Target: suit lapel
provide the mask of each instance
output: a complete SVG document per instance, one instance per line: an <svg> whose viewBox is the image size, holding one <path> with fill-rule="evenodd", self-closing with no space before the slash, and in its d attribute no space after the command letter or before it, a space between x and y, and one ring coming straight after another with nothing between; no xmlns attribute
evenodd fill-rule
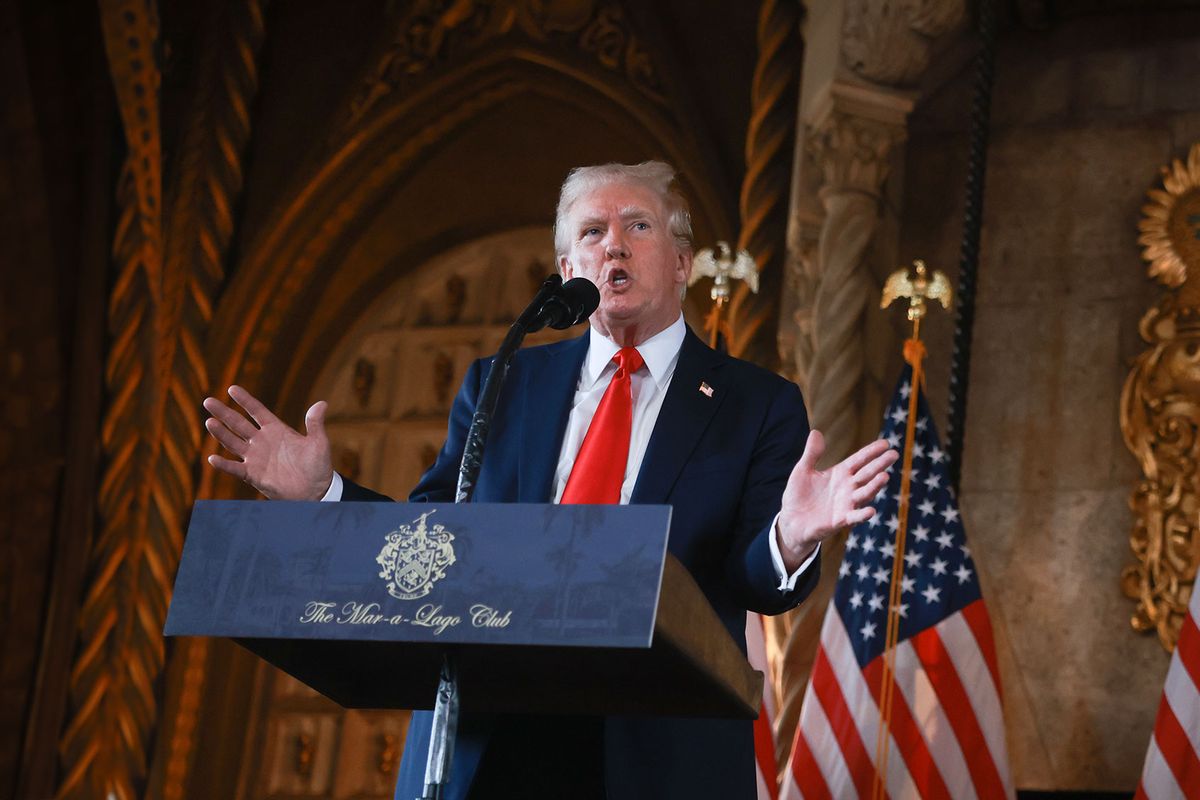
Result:
<svg viewBox="0 0 1200 800"><path fill-rule="evenodd" d="M588 349L589 335L586 331L582 336L559 347L551 347L536 351L536 359L525 372L522 388L522 437L518 458L519 465L518 502L547 503L552 501L553 477L583 361Z"/></svg>
<svg viewBox="0 0 1200 800"><path fill-rule="evenodd" d="M682 469L727 393L720 379L721 357L701 342L689 328L684 340L677 365L644 456L639 475L629 503L665 503Z"/></svg>

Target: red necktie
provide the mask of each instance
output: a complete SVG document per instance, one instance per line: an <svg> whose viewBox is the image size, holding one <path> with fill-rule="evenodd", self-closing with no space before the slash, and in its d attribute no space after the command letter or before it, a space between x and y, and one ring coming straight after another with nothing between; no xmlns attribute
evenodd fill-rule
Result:
<svg viewBox="0 0 1200 800"><path fill-rule="evenodd" d="M575 461L560 502L566 504L618 504L629 453L632 419L631 375L643 366L644 360L634 347L620 349L614 357L618 367L593 417Z"/></svg>

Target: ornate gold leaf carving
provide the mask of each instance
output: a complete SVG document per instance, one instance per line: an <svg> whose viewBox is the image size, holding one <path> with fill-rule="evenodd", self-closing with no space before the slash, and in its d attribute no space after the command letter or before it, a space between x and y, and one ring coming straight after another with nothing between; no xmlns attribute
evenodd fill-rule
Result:
<svg viewBox="0 0 1200 800"><path fill-rule="evenodd" d="M1187 277L1187 267L1200 265L1200 142L1191 147L1186 163L1176 158L1169 167L1162 167L1163 189L1152 189L1147 193L1150 200L1142 209L1143 217L1139 223L1139 244L1143 246L1143 257L1149 264L1149 276L1174 289L1182 286Z"/></svg>
<svg viewBox="0 0 1200 800"><path fill-rule="evenodd" d="M356 99L352 102L350 116L342 129L351 128L383 98L396 91L403 91L410 83L438 67L497 40L507 38L531 40L540 44L558 44L567 52L589 53L603 68L623 74L641 93L660 105L665 103L660 82L649 54L635 34L620 3L583 0L418 0L396 18L393 38L370 71Z"/></svg>
<svg viewBox="0 0 1200 800"><path fill-rule="evenodd" d="M224 275L222 260L234 227L230 210L242 186L240 156L249 132L248 96L256 84L253 55L261 38L262 22L258 0L228 4L244 25L224 68L201 93L202 126L194 126L181 144L177 182L168 213L162 201L163 169L159 141L158 67L154 58L157 27L155 4L146 0L101 2L101 18L128 151L117 198L122 213L114 237L113 255L118 276L110 295L109 328L114 341L107 356L105 379L110 396L101 435L107 463L98 499L101 529L90 555L92 573L83 608L78 650L73 668L71 716L60 745L65 771L58 797L134 797L141 793L147 772L150 737L160 719L155 688L165 660L162 631L174 570L182 545L183 519L194 498L194 472L201 431L196 405L207 385L202 343L211 317L212 301ZM190 660L183 672L179 712L167 735L163 797L178 797L190 750L202 673Z"/></svg>
<svg viewBox="0 0 1200 800"><path fill-rule="evenodd" d="M1138 562L1123 569L1120 582L1125 595L1138 601L1130 623L1138 631L1155 631L1165 650L1173 651L1200 566L1200 447L1200 289L1192 273L1200 268L1200 142L1193 146L1186 164L1177 160L1163 170L1163 189L1152 189L1139 226L1144 259L1150 263L1149 275L1180 291L1165 297L1141 319L1140 334L1152 348L1139 356L1123 388L1119 421L1127 446L1141 464L1142 478L1136 483L1130 502L1135 518L1130 544Z"/></svg>
<svg viewBox="0 0 1200 800"><path fill-rule="evenodd" d="M105 45L126 136L127 155L118 185L119 216L112 251L117 277L109 299L108 324L112 342L104 370L109 399L100 435L106 461L98 495L100 526L89 556L91 577L81 611L79 637L71 678L69 719L59 745L65 773L57 792L59 798L104 797L135 800L146 774L146 755L157 710L155 683L164 662L162 632L173 565L169 554L178 543L177 518L163 507L153 469L159 450L161 418L156 412L161 397L163 312L162 180L158 118L159 69L153 56L159 30L156 5L145 0L115 0L99 5Z"/></svg>
<svg viewBox="0 0 1200 800"><path fill-rule="evenodd" d="M795 2L765 0L760 8L757 30L758 53L751 89L751 115L748 126L745 151L746 171L739 198L740 232L735 250L746 250L753 256L765 289L755 295L745 283L735 289L728 308L727 322L732 332L728 342L730 352L774 367L778 353L773 341L778 311L778 288L781 284L791 175L791 156L794 148L802 45L799 34L800 8Z"/></svg>

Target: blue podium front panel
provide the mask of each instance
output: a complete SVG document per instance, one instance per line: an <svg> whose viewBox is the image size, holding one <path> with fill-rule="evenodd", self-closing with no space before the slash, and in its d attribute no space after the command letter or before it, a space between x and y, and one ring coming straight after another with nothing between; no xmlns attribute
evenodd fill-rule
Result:
<svg viewBox="0 0 1200 800"><path fill-rule="evenodd" d="M504 504L308 503L275 501L200 501L195 504L165 630L166 635L213 636L253 639L349 640L446 644L544 645L557 647L648 648L651 642L670 522L669 506L571 506Z"/></svg>

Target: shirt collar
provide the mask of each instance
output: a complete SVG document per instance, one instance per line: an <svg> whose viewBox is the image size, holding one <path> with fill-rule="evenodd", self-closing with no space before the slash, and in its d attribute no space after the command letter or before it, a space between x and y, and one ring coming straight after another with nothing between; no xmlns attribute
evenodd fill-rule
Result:
<svg viewBox="0 0 1200 800"><path fill-rule="evenodd" d="M686 332L686 327L682 313L674 323L637 346L651 376L660 389L668 383L674 371ZM589 388L597 382L620 348L616 343L590 327L589 348L581 376L581 388Z"/></svg>

